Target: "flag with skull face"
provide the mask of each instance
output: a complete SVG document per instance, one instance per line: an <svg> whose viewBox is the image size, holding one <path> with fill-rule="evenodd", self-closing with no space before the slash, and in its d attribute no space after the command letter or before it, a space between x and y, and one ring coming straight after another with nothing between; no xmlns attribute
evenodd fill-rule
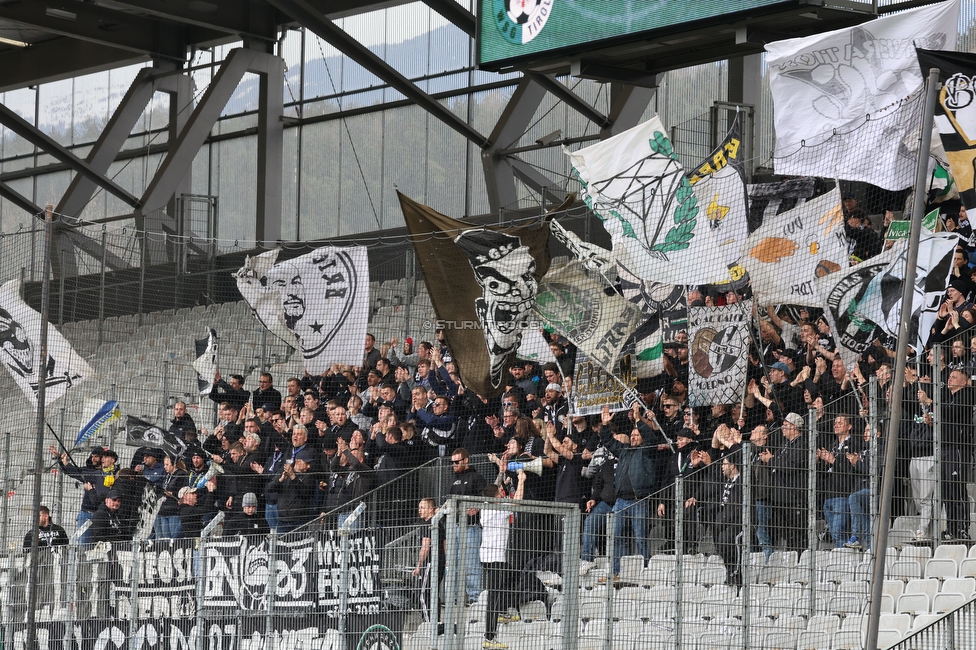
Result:
<svg viewBox="0 0 976 650"><path fill-rule="evenodd" d="M427 322L413 335L433 340L436 329L442 329L444 339L451 351L451 363L468 391L489 398L504 392L508 369L516 360L523 335L536 325L530 321L530 311L534 303L539 282L549 267L548 224L543 221L520 227L486 227L445 216L399 193L400 203L437 319ZM572 196L549 215L563 210L576 198Z"/></svg>
<svg viewBox="0 0 976 650"><path fill-rule="evenodd" d="M514 356L521 342L523 329L533 306L538 289L538 282L534 276L536 265L528 247L523 245L518 236L487 230L468 230L458 236L454 241L467 255L477 281L485 293L474 302L481 323L489 356L491 384L496 388L501 386L506 363Z"/></svg>

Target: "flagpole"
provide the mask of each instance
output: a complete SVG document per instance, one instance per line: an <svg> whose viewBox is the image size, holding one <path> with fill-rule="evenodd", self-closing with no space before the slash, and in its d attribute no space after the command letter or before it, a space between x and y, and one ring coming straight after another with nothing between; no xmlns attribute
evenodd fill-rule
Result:
<svg viewBox="0 0 976 650"><path fill-rule="evenodd" d="M53 222L53 205L48 203L45 207L44 226L45 233L41 273L42 281L40 338L39 353L35 359L38 384L36 395L37 398L32 520L28 529L35 532L31 537L31 559L29 573L27 620L27 639L31 644L36 638L36 623L39 537L38 533L41 498L44 447L46 386L48 358L48 328L50 293L49 267L50 263Z"/></svg>
<svg viewBox="0 0 976 650"><path fill-rule="evenodd" d="M902 414L902 395L904 388L907 351L918 258L918 251L924 206L927 169L937 91L939 87L939 69L931 68L928 73L922 122L908 250L899 323L898 338L889 404L889 419L885 439L885 459L878 517L878 529L874 538L875 553L871 587L872 591L865 647L869 650L877 649L886 555L888 540L895 467L898 443L898 431Z"/></svg>

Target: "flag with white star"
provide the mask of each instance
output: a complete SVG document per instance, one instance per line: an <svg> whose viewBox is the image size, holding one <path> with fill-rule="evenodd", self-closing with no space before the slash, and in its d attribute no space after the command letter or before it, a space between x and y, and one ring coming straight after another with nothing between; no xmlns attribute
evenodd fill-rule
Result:
<svg viewBox="0 0 976 650"><path fill-rule="evenodd" d="M333 364L360 366L363 361L369 302L369 279L367 250L364 246L350 247L325 246L296 258L278 262L259 275L255 275L242 293L258 320L273 333L288 331L302 351L306 370L313 375L323 374ZM238 286L246 269L242 268L238 275Z"/></svg>

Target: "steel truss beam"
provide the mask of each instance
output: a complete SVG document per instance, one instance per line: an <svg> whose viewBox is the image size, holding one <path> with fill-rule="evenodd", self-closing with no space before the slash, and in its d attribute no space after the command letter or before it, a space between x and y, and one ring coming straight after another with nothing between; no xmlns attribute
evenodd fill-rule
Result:
<svg viewBox="0 0 976 650"><path fill-rule="evenodd" d="M490 211L496 213L506 206L511 206L517 203L518 197L512 165L512 158L501 153L521 138L546 94L546 90L531 77L524 76L499 118L490 136L491 146L482 151L482 161L486 182Z"/></svg>
<svg viewBox="0 0 976 650"><path fill-rule="evenodd" d="M0 103L0 123L46 153L58 160L68 165L77 172L85 176L131 206L140 207L140 200L110 179L92 169L88 163L80 159L61 145L26 121L4 105Z"/></svg>
<svg viewBox="0 0 976 650"><path fill-rule="evenodd" d="M187 109L192 101L192 81L188 76L168 74L177 68L169 62L158 62L155 68L141 68L87 157L86 161L93 170L105 175L120 152L132 130L151 101L154 91L170 93L169 142L175 141L189 114ZM54 244L56 252L51 260L56 272L71 276L79 273L74 248L79 248L90 254L89 248L100 247L100 242L90 241L83 246L78 243L88 237L80 232L71 230L71 224L61 221L55 231ZM82 174L76 174L56 207L58 214L79 217L95 192L96 184ZM172 228L171 224L158 224L159 229ZM189 173L183 185L188 185Z"/></svg>
<svg viewBox="0 0 976 650"><path fill-rule="evenodd" d="M283 110L284 61L278 57L248 49L234 49L225 60L198 104L189 117L142 197L142 206L135 212L137 228L143 229L154 212L162 210L171 199L218 118L246 72L252 72L260 76L260 100L257 156L258 178L257 228L256 239L263 243L275 243L280 238L283 125L281 118Z"/></svg>
<svg viewBox="0 0 976 650"><path fill-rule="evenodd" d="M454 0L423 0L424 3L473 38L476 36L476 18L474 14L465 9Z"/></svg>
<svg viewBox="0 0 976 650"><path fill-rule="evenodd" d="M448 108L442 105L371 51L333 23L305 0L266 0L271 4L300 23L311 31L383 81L410 99L433 116L440 120L472 142L482 148L489 146L489 140Z"/></svg>
<svg viewBox="0 0 976 650"><path fill-rule="evenodd" d="M44 210L5 183L0 182L0 196L6 199L30 214L34 216L40 215Z"/></svg>
<svg viewBox="0 0 976 650"><path fill-rule="evenodd" d="M533 72L524 73L530 77L547 91L594 123L603 128L610 127L610 119L577 95L570 89L549 75Z"/></svg>
<svg viewBox="0 0 976 650"><path fill-rule="evenodd" d="M518 197L515 182L516 178L543 196L543 203L558 204L565 196L565 192L556 188L558 184L515 155L512 146L524 135L547 90L601 126L600 138L604 139L635 126L639 121L656 90L642 87L613 85L611 89L611 110L609 116L604 116L552 77L536 73L528 73L522 80L496 124L491 136L492 146L481 153L491 211L496 212L503 207L516 204ZM552 146L546 142L534 147L518 147L517 152Z"/></svg>

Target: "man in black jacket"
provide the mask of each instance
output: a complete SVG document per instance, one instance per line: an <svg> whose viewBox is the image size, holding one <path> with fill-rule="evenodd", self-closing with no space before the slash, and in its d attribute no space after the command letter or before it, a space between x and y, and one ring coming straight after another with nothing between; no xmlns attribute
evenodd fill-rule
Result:
<svg viewBox="0 0 976 650"><path fill-rule="evenodd" d="M232 405L239 411L250 399L250 392L243 389L244 377L238 374L232 375L229 382L223 380L220 371L216 370L213 385L208 397L214 402L218 403L225 402Z"/></svg>
<svg viewBox="0 0 976 650"><path fill-rule="evenodd" d="M687 428L682 428L676 434L676 447L664 467L664 477L660 483L661 487L656 513L663 526L665 543L664 550L674 549L675 529L675 482L679 477L684 478L692 474L696 468L696 459L699 453L695 445L695 433ZM685 505L683 512L683 538L685 545L685 553L689 552L689 546L697 537L697 491L693 489L689 481L685 481L683 485Z"/></svg>
<svg viewBox="0 0 976 650"><path fill-rule="evenodd" d="M259 375L259 388L252 393L252 401L255 407L265 408L267 410L277 410L281 407L282 398L281 393L273 387L273 379L271 374L266 372Z"/></svg>
<svg viewBox="0 0 976 650"><path fill-rule="evenodd" d="M29 552L32 550L33 538L37 536L37 544L38 548L51 548L55 546L61 546L69 544L69 539L65 531L62 527L51 522L50 511L48 507L42 505L39 509L38 527L34 530L27 533L24 538L23 545L24 552Z"/></svg>
<svg viewBox="0 0 976 650"><path fill-rule="evenodd" d="M722 557L727 573L726 583L737 586L741 584L737 549L742 530L742 507L743 491L737 459L732 456L726 456L722 462L721 468L725 481L717 501L711 505L710 518L712 522L717 552Z"/></svg>
<svg viewBox="0 0 976 650"><path fill-rule="evenodd" d="M782 433L785 440L782 446L774 453L767 449L761 458L770 468L773 511L773 545L781 535L787 542L787 550L794 550L799 553L807 547L808 513L808 482L807 478L808 462L808 438L803 432L804 421L797 413L789 413L783 422Z"/></svg>
<svg viewBox="0 0 976 650"><path fill-rule="evenodd" d="M949 375L942 393L940 413L943 436L941 466L942 498L946 513L946 529L943 535L944 541L969 541L969 502L966 490L967 479L972 462L974 429L973 420L973 410L976 405L976 391L969 384L969 377L962 370L952 370ZM927 408L931 408L933 401L924 391L919 391L919 401Z"/></svg>
<svg viewBox="0 0 976 650"><path fill-rule="evenodd" d="M117 491L111 490L106 493L104 501L95 512L92 519L91 542L108 542L123 541L129 539L120 513L121 503L121 496Z"/></svg>
<svg viewBox="0 0 976 650"><path fill-rule="evenodd" d="M315 451L310 448L304 448L295 454L292 463L285 463L280 474L268 484L268 492L277 495L278 524L278 533L288 533L311 520L313 513L312 503L315 487L315 480L309 471L316 459Z"/></svg>
<svg viewBox="0 0 976 650"><path fill-rule="evenodd" d="M170 433L174 433L180 440L189 444L197 439L197 428L195 422L187 412L186 404L182 401L179 401L174 404L173 411L173 418L168 429Z"/></svg>
<svg viewBox="0 0 976 650"><path fill-rule="evenodd" d="M653 442L645 445L645 438L649 441L654 440L654 433L648 424L640 417L639 404L635 403L633 411L635 424L629 435L622 433L614 435L610 425L613 419L608 406L604 406L601 415L601 442L619 461L615 472L614 541L613 576L619 575L620 559L629 545L630 538L635 542L637 553L647 559L647 499L656 485L656 471L658 446ZM627 532L633 536L628 539Z"/></svg>

